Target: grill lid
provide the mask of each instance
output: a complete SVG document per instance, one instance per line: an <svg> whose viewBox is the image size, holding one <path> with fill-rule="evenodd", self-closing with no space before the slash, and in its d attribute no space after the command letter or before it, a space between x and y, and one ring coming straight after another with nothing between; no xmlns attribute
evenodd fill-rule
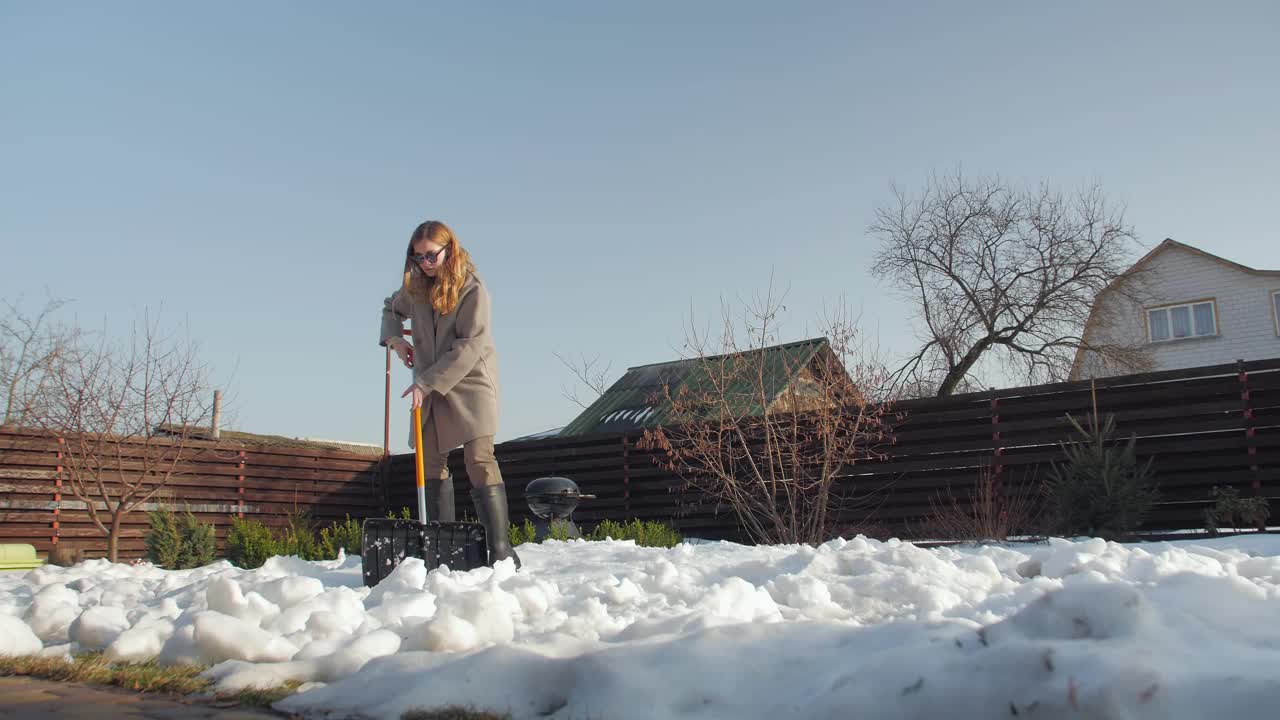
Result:
<svg viewBox="0 0 1280 720"><path fill-rule="evenodd" d="M536 478L526 486L525 496L531 510L538 517L567 518L582 499L594 499L596 495L586 495L581 493L577 484L569 478L558 476Z"/></svg>

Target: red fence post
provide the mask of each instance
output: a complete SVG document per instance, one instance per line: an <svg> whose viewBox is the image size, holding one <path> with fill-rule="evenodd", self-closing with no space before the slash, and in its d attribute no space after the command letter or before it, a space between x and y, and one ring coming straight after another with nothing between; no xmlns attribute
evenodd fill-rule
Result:
<svg viewBox="0 0 1280 720"><path fill-rule="evenodd" d="M991 392L990 409L992 429L993 457L991 471L991 501L995 503L999 509L999 518L1003 521L1007 511L1004 506L1002 480L1003 466L1002 462L1003 452L1000 429L999 400L995 390ZM979 483L983 482L980 472L978 480ZM982 496L981 487L979 487L978 497Z"/></svg>
<svg viewBox="0 0 1280 720"><path fill-rule="evenodd" d="M1248 374L1244 367L1244 359L1237 359L1237 376L1241 391L1242 412L1251 476L1251 484L1255 498L1262 495L1255 435L1255 425L1248 382ZM1259 519L1257 530L1266 530L1266 519Z"/></svg>
<svg viewBox="0 0 1280 720"><path fill-rule="evenodd" d="M624 500L624 518L629 518L631 513L631 495L629 471L629 448L627 435L624 433L621 438L622 446L622 464L623 478Z"/></svg>
<svg viewBox="0 0 1280 720"><path fill-rule="evenodd" d="M993 456L993 466L992 471L997 479L1001 475L1003 467L1001 461L1003 453L1003 449L1001 446L1001 435L999 427L999 399L993 391L990 403L991 422L992 428Z"/></svg>
<svg viewBox="0 0 1280 720"><path fill-rule="evenodd" d="M246 453L242 450L238 452L237 497L238 501L237 518L243 518L245 509L245 489L244 485L245 479Z"/></svg>
<svg viewBox="0 0 1280 720"><path fill-rule="evenodd" d="M63 449L65 438L59 437L56 455L58 462L55 469L55 484L53 513L54 519L51 525L51 544L56 548L60 537L60 520L61 498L63 483L63 466L62 461L64 456Z"/></svg>

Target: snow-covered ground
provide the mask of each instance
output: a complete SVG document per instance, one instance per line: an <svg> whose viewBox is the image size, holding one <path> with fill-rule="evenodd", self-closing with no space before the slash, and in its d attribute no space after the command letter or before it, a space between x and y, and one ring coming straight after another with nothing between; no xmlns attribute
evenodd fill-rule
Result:
<svg viewBox="0 0 1280 720"><path fill-rule="evenodd" d="M419 561L408 561L372 592L362 586L358 557L323 563L276 557L256 571L243 571L224 563L176 572L99 561L0 576L0 653L52 653L97 648L116 659L214 663L209 673L228 689L297 679L307 683L279 709L316 715L398 718L404 710L457 704L512 713L517 718L999 718L1274 718L1280 693L1280 535L1255 535L1204 541L1118 545L1097 540L1031 545L924 549L898 541L838 540L819 547L686 544L669 550L640 548L629 542L555 542L519 548L525 566L427 574Z"/></svg>

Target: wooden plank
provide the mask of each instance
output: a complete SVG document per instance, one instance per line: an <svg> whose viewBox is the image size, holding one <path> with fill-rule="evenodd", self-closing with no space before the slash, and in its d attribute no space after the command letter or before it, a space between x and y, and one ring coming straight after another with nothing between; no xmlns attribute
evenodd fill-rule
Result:
<svg viewBox="0 0 1280 720"><path fill-rule="evenodd" d="M263 468L285 468L333 471L353 473L375 469L379 462L364 460L324 461L274 454L259 457L263 461L255 463ZM40 466L50 464L46 460L55 459L55 448L51 447L44 451L19 448L5 448L0 445L0 465L31 465ZM150 459L152 465L160 464L166 466L172 465L172 460L158 454L143 455L135 446L132 452L123 452L123 461L116 461L114 452L102 452L102 456L109 460L105 465L130 470L147 469L146 459ZM236 456L224 455L192 454L179 456L178 471L193 471L192 466L219 466L235 469L238 461ZM66 451L69 456L90 457L77 452L68 447Z"/></svg>
<svg viewBox="0 0 1280 720"><path fill-rule="evenodd" d="M1204 402L1189 402L1160 406L1149 406L1106 411L1114 416L1118 425L1142 427L1146 421L1230 413L1238 414L1240 410L1240 401L1238 395L1234 397ZM1022 432L1032 430L1046 430L1070 433L1071 425L1063 413L1022 419L1020 415L1007 415L1002 412L999 427L1002 433Z"/></svg>
<svg viewBox="0 0 1280 720"><path fill-rule="evenodd" d="M1268 373L1249 373L1247 380L1248 385L1251 391L1280 390L1280 372L1270 372Z"/></svg>
<svg viewBox="0 0 1280 720"><path fill-rule="evenodd" d="M246 452L245 463L247 467L258 469L267 468L287 470L306 470L316 472L326 472L349 473L370 472L376 469L378 462L367 460L338 460L300 456L291 456L274 453L270 454L253 452Z"/></svg>

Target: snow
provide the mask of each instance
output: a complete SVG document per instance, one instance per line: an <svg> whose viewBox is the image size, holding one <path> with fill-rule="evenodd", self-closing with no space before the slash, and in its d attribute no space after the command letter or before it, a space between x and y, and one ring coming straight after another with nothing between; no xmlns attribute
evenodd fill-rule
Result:
<svg viewBox="0 0 1280 720"><path fill-rule="evenodd" d="M114 660L212 664L207 674L225 689L303 682L301 691L276 705L281 710L316 717L398 718L404 711L458 704L530 718L816 718L1057 717L1139 718L1269 717L1280 700L1280 535L1257 535L1123 545L1095 539L925 548L898 541L836 540L817 547L688 543L669 549L640 548L629 542L552 542L519 548L524 567L517 573L510 561L472 572L426 571L420 561L408 560L372 591L362 586L359 557L313 562L280 556L249 572L221 562L195 570L175 572L99 561L0 575L0 654L64 654L97 648Z"/></svg>
<svg viewBox="0 0 1280 720"><path fill-rule="evenodd" d="M21 656L37 654L43 649L43 644L40 639L26 623L19 619L8 615L0 614L0 656Z"/></svg>
<svg viewBox="0 0 1280 720"><path fill-rule="evenodd" d="M80 648L89 651L102 650L113 643L120 634L132 627L122 607L101 604L88 607L70 624L68 633L70 640Z"/></svg>

